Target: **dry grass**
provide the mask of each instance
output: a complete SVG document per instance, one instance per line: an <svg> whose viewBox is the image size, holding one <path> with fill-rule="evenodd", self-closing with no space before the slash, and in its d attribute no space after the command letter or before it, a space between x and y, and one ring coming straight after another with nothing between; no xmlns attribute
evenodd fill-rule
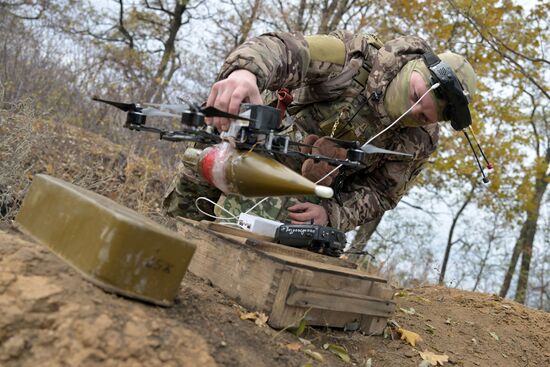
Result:
<svg viewBox="0 0 550 367"><path fill-rule="evenodd" d="M32 120L34 119L32 106L33 102L30 98L13 104L2 103L7 109L0 110L0 222L10 221L14 216L21 200L30 182L29 173L33 167L31 156L32 147L36 144L37 138L33 131ZM3 102L4 88L0 83L0 102Z"/></svg>
<svg viewBox="0 0 550 367"><path fill-rule="evenodd" d="M10 223L15 216L34 174L43 173L51 175L101 194L163 223L160 213L160 205L165 186L171 181L170 173L161 167L159 154L154 149L148 150L145 158L136 154L134 147L117 145L102 137L69 124L39 119L32 114L32 100L27 103L21 103L7 110L0 110L0 202L2 210L0 217L0 223Z"/></svg>

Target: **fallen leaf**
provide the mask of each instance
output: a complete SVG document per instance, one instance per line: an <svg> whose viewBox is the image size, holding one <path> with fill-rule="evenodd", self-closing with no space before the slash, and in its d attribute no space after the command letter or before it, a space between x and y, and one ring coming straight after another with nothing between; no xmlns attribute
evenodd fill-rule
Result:
<svg viewBox="0 0 550 367"><path fill-rule="evenodd" d="M255 320L255 324L258 326L262 327L266 326L266 324L268 320L268 316L263 313L257 313L257 317Z"/></svg>
<svg viewBox="0 0 550 367"><path fill-rule="evenodd" d="M422 339L419 334L416 333L402 328L400 328L397 330L400 335L401 333L401 340L404 340L412 346L415 347L417 342L421 342L423 340Z"/></svg>
<svg viewBox="0 0 550 367"><path fill-rule="evenodd" d="M313 367L313 364L309 362L305 364L301 367Z"/></svg>
<svg viewBox="0 0 550 367"><path fill-rule="evenodd" d="M323 362L324 360L323 356L319 353L311 350L309 349L304 349L303 351L307 356L312 358L320 362Z"/></svg>
<svg viewBox="0 0 550 367"><path fill-rule="evenodd" d="M267 320L268 320L268 316L261 312L243 312L239 310L240 316L239 316L241 320L250 320L254 321L256 325L261 327L266 326Z"/></svg>
<svg viewBox="0 0 550 367"><path fill-rule="evenodd" d="M419 352L420 355L423 360L427 361L433 366L441 365L441 366L446 362L448 362L448 358L450 358L446 355L438 355L433 353L426 350L423 352Z"/></svg>
<svg viewBox="0 0 550 367"><path fill-rule="evenodd" d="M407 297L408 295L408 293L404 291L399 291L401 292L397 292L393 295L396 297Z"/></svg>
<svg viewBox="0 0 550 367"><path fill-rule="evenodd" d="M409 315L415 315L416 313L415 309L411 307L411 308L408 309L400 308L401 311Z"/></svg>
<svg viewBox="0 0 550 367"><path fill-rule="evenodd" d="M446 324L450 325L451 323L451 318L447 318L445 322L445 324Z"/></svg>
<svg viewBox="0 0 550 367"><path fill-rule="evenodd" d="M490 335L497 341L499 341L499 338L497 334L493 332L489 332Z"/></svg>
<svg viewBox="0 0 550 367"><path fill-rule="evenodd" d="M312 342L308 340L303 338L298 337L299 341L304 345L310 345L311 343Z"/></svg>
<svg viewBox="0 0 550 367"><path fill-rule="evenodd" d="M346 349L342 346L334 344L325 344L324 343L323 348L330 351L331 352L336 355L345 362L350 363L351 359Z"/></svg>
<svg viewBox="0 0 550 367"><path fill-rule="evenodd" d="M46 170L49 175L53 174L54 169L52 164L50 163L49 162L46 166Z"/></svg>
<svg viewBox="0 0 550 367"><path fill-rule="evenodd" d="M300 343L299 343L295 342L297 343L292 343L286 344L286 348L291 351L298 351L302 349L303 345Z"/></svg>
<svg viewBox="0 0 550 367"><path fill-rule="evenodd" d="M368 360L366 362L365 367L372 367L372 358L368 358Z"/></svg>
<svg viewBox="0 0 550 367"><path fill-rule="evenodd" d="M245 313L241 313L240 318L242 320L256 320L257 316L255 312L247 312Z"/></svg>

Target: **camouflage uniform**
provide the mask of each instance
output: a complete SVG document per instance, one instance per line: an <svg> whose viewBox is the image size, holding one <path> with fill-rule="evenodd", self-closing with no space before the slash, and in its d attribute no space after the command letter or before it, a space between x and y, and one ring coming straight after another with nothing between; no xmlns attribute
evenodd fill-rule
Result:
<svg viewBox="0 0 550 367"><path fill-rule="evenodd" d="M218 78L224 79L237 69L245 69L255 73L259 90L275 90L285 87L292 91L294 100L287 110L293 117L294 127L302 136L313 134L363 142L389 125L392 121L384 107L384 93L389 83L407 62L417 58L430 47L422 39L412 36L401 37L383 44L374 36L338 31L326 36L305 37L299 34L281 33L268 33L248 41L234 50L226 59ZM395 207L432 152L436 149L438 138L438 124L432 124L420 127L408 127L397 124L372 142L375 146L412 154L412 157L376 154L368 156L367 167L359 171L344 173L336 197L329 200L316 201L326 209L331 226L345 231L379 216L385 211ZM286 208L297 201L275 198L268 206L277 219L284 219ZM249 199L230 197L221 201L238 214L245 207L250 207Z"/></svg>

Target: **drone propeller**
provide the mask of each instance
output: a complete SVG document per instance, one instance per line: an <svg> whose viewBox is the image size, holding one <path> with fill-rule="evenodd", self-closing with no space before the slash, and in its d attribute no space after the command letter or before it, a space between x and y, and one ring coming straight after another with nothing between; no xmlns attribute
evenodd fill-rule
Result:
<svg viewBox="0 0 550 367"><path fill-rule="evenodd" d="M145 103L145 105L150 106L169 109L176 113L202 113L206 117L217 117L249 121L255 121L252 119L248 118L222 111L212 106L205 107L201 107L196 105L192 105L188 106L175 104L163 104Z"/></svg>
<svg viewBox="0 0 550 367"><path fill-rule="evenodd" d="M406 153L390 150L380 148L375 146L371 144L364 144L359 147L358 142L352 141L346 141L338 139L332 138L327 138L344 148L351 150L359 149L367 154L390 154L397 155L408 156L412 157L412 154Z"/></svg>
<svg viewBox="0 0 550 367"><path fill-rule="evenodd" d="M142 109L141 109L140 113L147 116L169 117L173 117L177 118L181 117L179 115L159 110L155 108L147 107Z"/></svg>
<svg viewBox="0 0 550 367"><path fill-rule="evenodd" d="M148 103L144 103L144 105L156 107L161 108L165 108L171 110L176 113L179 113L190 112L190 111L189 107L181 104L168 104ZM193 107L190 108L193 109Z"/></svg>
<svg viewBox="0 0 550 367"><path fill-rule="evenodd" d="M93 99L91 100L102 102L116 107L126 112L141 112L142 109L135 104L133 103L126 103L107 100L101 99L95 96L91 98Z"/></svg>
<svg viewBox="0 0 550 367"><path fill-rule="evenodd" d="M400 152L379 148L370 144L363 144L365 145L361 146L361 150L368 154L382 153L383 154L390 154L408 156L412 157L414 155L407 153Z"/></svg>
<svg viewBox="0 0 550 367"><path fill-rule="evenodd" d="M98 98L94 96L91 100L97 101L111 105L116 107L123 111L128 112L134 114L146 116L167 117L175 117L177 118L181 116L174 114L156 109L157 108L147 107L143 108L133 103L126 103L107 100Z"/></svg>

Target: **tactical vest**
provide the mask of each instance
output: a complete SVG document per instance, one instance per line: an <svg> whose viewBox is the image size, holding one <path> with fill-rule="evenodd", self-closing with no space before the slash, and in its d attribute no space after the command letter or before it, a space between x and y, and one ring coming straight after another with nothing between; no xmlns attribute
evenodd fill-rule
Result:
<svg viewBox="0 0 550 367"><path fill-rule="evenodd" d="M329 36L314 36L306 37L309 46L312 63L330 63L339 66L340 70L334 72L332 77L327 80L317 84L308 84L292 91L294 102L288 106L288 112L292 117L293 125L303 134L313 134L364 143L369 138L385 128L367 104L367 98L364 92L369 74L372 68L372 61L377 52L383 45L376 35L369 34L354 35L355 39L348 43L348 49L343 41L338 38ZM376 155L370 155L366 163L370 170L376 168L376 162L381 158ZM384 140L390 138L391 133L376 139L376 145L385 146ZM349 60L345 59L350 55L352 56Z"/></svg>

